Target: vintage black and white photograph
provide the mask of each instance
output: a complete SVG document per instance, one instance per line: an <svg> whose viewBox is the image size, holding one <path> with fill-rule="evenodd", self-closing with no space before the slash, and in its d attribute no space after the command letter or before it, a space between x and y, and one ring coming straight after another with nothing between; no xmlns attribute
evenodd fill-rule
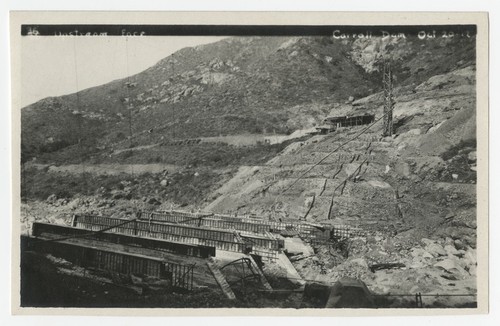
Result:
<svg viewBox="0 0 500 326"><path fill-rule="evenodd" d="M19 243L19 295L21 308L219 308L366 309L478 308L481 263L478 225L488 218L478 213L479 174L487 153L478 144L487 108L478 106L478 40L483 29L472 23L395 25L389 23L365 24L201 24L187 21L183 24L128 24L43 23L25 20L14 33L18 34L19 197L14 234Z"/></svg>

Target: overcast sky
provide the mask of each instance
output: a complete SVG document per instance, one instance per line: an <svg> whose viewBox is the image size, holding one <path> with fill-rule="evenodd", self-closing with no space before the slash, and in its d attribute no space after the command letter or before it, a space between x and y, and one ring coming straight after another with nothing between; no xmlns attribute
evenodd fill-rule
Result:
<svg viewBox="0 0 500 326"><path fill-rule="evenodd" d="M163 58L182 48L186 47L215 42L224 37L164 37L160 36L140 37L122 37L118 36L96 37L48 36L50 37L22 37L21 79L22 83L21 106L26 106L48 96L58 96L73 93L90 87L99 85L140 72L150 67Z"/></svg>

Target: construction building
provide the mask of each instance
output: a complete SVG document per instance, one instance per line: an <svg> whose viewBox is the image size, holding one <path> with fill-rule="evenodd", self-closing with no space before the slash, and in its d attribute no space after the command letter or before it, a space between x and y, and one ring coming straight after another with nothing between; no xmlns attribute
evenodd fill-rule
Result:
<svg viewBox="0 0 500 326"><path fill-rule="evenodd" d="M331 116L324 119L324 124L320 126L316 127L317 133L322 134L327 134L335 131L339 128L344 127L349 127L369 124L375 121L375 115L366 113L362 115L348 116Z"/></svg>

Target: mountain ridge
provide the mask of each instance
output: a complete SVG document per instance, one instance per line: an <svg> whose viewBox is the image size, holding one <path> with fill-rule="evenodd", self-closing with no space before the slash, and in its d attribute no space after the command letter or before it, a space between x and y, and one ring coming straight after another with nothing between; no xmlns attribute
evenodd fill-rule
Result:
<svg viewBox="0 0 500 326"><path fill-rule="evenodd" d="M445 44L441 41L423 43L413 40L399 44L375 42L337 42L327 37L241 37L224 39L214 43L181 49L140 73L72 94L44 99L27 107L22 110L22 140L25 159L44 156L50 161L50 153L67 150L77 145L82 153L81 162L89 158L87 154L99 152L96 148L108 147L151 130L147 140L137 137L137 145L159 142L166 139L267 132L286 134L322 121L320 117L328 114L336 103L342 103L352 96L357 99L380 90L380 75L365 63L373 61L374 43L379 52L387 51L387 47L413 65L409 67L398 61L394 68L399 84L409 83L417 77L425 81L434 71L422 71L419 66L426 57L418 59L422 46L434 54L437 63L442 62L443 55L455 51L471 58L471 46L462 47L463 40ZM448 65L440 64L440 70L450 69Z"/></svg>

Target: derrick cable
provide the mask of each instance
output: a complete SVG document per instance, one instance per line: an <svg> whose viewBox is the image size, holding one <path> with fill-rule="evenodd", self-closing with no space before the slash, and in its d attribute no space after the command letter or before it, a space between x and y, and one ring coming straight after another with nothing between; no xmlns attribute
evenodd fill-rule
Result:
<svg viewBox="0 0 500 326"><path fill-rule="evenodd" d="M294 186L296 183L306 175L314 168L320 164L333 154L346 145L351 142L358 138L363 134L373 127L373 126L384 118L394 110L394 106L386 112L380 117L376 119L370 124L353 137L342 143L340 145L330 152L300 175L295 181L278 195L275 200L275 204L277 202L280 196L281 196Z"/></svg>
<svg viewBox="0 0 500 326"><path fill-rule="evenodd" d="M392 106L391 109L386 112L380 117L376 119L369 125L363 129L357 134L353 137L342 143L337 147L331 151L296 178L294 182L284 190L276 196L272 209L273 213L273 217L275 220L276 210L276 205L280 197L293 187L296 183L309 173L312 170L317 166L323 162L334 153L349 143L355 140L365 133L381 120L385 118L385 116L392 113L394 109L394 106Z"/></svg>
<svg viewBox="0 0 500 326"><path fill-rule="evenodd" d="M363 134L368 130L375 124L379 122L380 120L384 118L385 114L383 116L377 119L371 124L367 127L365 128L359 133L352 138L344 142L332 151L330 152L304 172L288 187L279 195L282 195L291 188L301 179L306 175L314 168L320 164L324 161L334 153L349 143L353 141Z"/></svg>

